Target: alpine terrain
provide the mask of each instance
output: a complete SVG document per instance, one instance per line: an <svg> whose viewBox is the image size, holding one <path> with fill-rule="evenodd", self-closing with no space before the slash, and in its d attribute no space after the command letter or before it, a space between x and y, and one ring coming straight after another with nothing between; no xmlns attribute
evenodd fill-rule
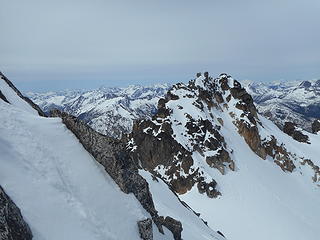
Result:
<svg viewBox="0 0 320 240"><path fill-rule="evenodd" d="M96 90L86 91L67 91L59 92L37 93L27 93L27 95L47 113L54 109L58 109L68 113L77 117L85 122L95 130L103 134L113 137L120 138L123 133L129 133L132 129L133 121L142 118L150 118L156 111L157 103L160 97L164 96L169 87L168 85L164 84L147 87L139 86L130 86L126 88L108 88L102 87Z"/></svg>
<svg viewBox="0 0 320 240"><path fill-rule="evenodd" d="M0 239L160 239L216 239L245 240L249 239L270 240L318 240L318 226L320 187L320 149L320 121L315 120L312 125L312 133L305 131L294 123L286 122L283 131L274 123L259 113L249 92L236 80L226 73L214 78L206 72L197 74L196 78L186 83L178 83L169 88L164 85L152 93L142 87L140 102L132 99L130 94L110 98L111 108L107 102L108 97L97 96L97 101L89 101L95 97L86 98L93 113L119 107L113 111L126 111L132 113L129 126L116 134L106 132L113 126L104 126L102 121L98 131L80 112L91 112L83 110L87 104L77 104L83 93L67 99L63 94L59 101L71 102L76 116L60 107L70 105L56 104L57 109L45 109L45 113L35 104L20 93L6 77L1 74L0 85L0 109L2 121L0 128L0 224ZM126 106L136 110L141 107L145 112L138 117ZM127 95L129 99L124 105L121 100ZM114 105L116 99L122 103Z"/></svg>
<svg viewBox="0 0 320 240"><path fill-rule="evenodd" d="M109 136L120 138L123 133L129 133L132 129L134 120L144 118L151 118L156 111L156 108L159 98L163 97L169 88L169 85L157 85L149 87L135 86L130 86L126 88L110 88L102 87L96 90L84 91L70 91L39 93L29 92L26 94L47 113L54 109L59 109L80 118L97 131ZM308 81L296 81L264 83L251 81L240 81L252 97L258 112L275 123L279 128L283 129L285 122L292 122L307 131L312 132L312 123L316 120L320 118L320 80L312 80Z"/></svg>
<svg viewBox="0 0 320 240"><path fill-rule="evenodd" d="M308 131L312 132L312 124L315 120L320 118L320 80L312 80L308 81L300 81L265 83L261 83L246 81L244 81L244 85L253 98L259 112L269 119L276 123L280 128L284 127L285 122L293 122L302 128Z"/></svg>

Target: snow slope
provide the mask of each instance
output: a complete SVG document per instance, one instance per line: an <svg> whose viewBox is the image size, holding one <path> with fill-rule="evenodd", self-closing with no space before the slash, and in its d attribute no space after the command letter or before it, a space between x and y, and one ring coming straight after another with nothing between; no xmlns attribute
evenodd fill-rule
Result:
<svg viewBox="0 0 320 240"><path fill-rule="evenodd" d="M237 131L231 121L224 121L223 134L227 143L233 150L233 158L238 169L234 172L229 172L225 175L218 174L217 170L205 165L202 165L206 172L218 182L222 195L217 199L213 200L200 195L195 186L189 193L179 196L182 200L188 203L195 211L200 212L202 217L208 221L210 227L221 230L228 239L255 239L266 240L270 239L285 240L296 240L303 239L314 240L318 239L318 217L320 213L319 201L320 197L320 189L318 184L313 184L311 178L313 174L306 169L303 177L299 169L291 173L284 173L271 159L262 160L251 150ZM265 127L272 132L277 138L282 140L290 151L298 153L319 163L318 159L320 142L320 135L311 137L311 145L296 142L284 135L273 123L266 119L260 117ZM224 120L229 119L226 114Z"/></svg>
<svg viewBox="0 0 320 240"><path fill-rule="evenodd" d="M121 192L114 182L84 149L62 123L60 119L46 119L25 112L1 101L0 106L2 121L0 128L0 150L1 154L0 163L0 183L20 208L36 239L139 239L136 225L137 221L147 217L147 214L133 195L127 195Z"/></svg>

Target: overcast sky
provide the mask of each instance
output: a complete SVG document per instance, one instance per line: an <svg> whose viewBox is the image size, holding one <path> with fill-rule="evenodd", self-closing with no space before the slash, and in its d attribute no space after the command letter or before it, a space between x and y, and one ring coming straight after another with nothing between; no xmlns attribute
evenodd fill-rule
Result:
<svg viewBox="0 0 320 240"><path fill-rule="evenodd" d="M257 81L290 80L320 78L320 0L191 0L129 0L125 1L91 0L0 0L0 70L10 78L16 85L24 90L40 91L82 88L95 88L101 86L123 86L131 84L152 84L160 82L172 83L191 79L197 72L206 70L215 76L222 72L227 72L237 79L249 79Z"/></svg>

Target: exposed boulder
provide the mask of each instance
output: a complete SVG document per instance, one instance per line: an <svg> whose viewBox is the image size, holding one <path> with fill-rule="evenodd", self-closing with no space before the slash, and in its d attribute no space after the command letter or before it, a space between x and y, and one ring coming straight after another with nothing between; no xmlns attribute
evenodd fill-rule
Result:
<svg viewBox="0 0 320 240"><path fill-rule="evenodd" d="M232 170L234 170L233 167L234 163L231 159L229 154L226 150L222 149L220 149L219 151L218 149L218 154L211 156L206 157L206 161L210 167L213 167L219 170L223 176L225 173L225 166L230 166L228 167Z"/></svg>
<svg viewBox="0 0 320 240"><path fill-rule="evenodd" d="M290 136L297 141L305 143L309 143L309 139L307 135L303 134L302 132L297 129L296 124L295 124L291 122L285 122L283 129L284 133L288 134Z"/></svg>
<svg viewBox="0 0 320 240"><path fill-rule="evenodd" d="M28 225L23 218L20 210L5 192L3 188L0 185L0 240L31 240L33 237L32 233Z"/></svg>
<svg viewBox="0 0 320 240"><path fill-rule="evenodd" d="M320 131L320 119L316 120L312 123L312 132L315 133L316 133Z"/></svg>
<svg viewBox="0 0 320 240"><path fill-rule="evenodd" d="M142 220L137 223L138 225L139 233L142 240L153 240L153 234L152 221L149 217L148 219Z"/></svg>
<svg viewBox="0 0 320 240"><path fill-rule="evenodd" d="M163 222L163 226L164 226L170 230L173 234L175 240L181 240L181 233L183 229L182 226L181 222L178 221L170 217L166 217Z"/></svg>

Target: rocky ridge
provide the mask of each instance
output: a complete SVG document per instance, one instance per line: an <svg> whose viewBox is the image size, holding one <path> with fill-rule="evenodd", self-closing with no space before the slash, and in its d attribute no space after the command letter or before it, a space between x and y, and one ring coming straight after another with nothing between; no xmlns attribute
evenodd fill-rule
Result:
<svg viewBox="0 0 320 240"><path fill-rule="evenodd" d="M220 174L228 174L228 171L235 171L237 167L232 155L233 151L226 143L220 130L224 123L223 113L227 113L236 128L253 152L263 159L270 158L284 171L291 172L296 168L296 164L301 165L301 158L287 151L285 145L280 142L271 134L264 129L251 96L238 82L225 73L214 79L207 72L203 74L198 73L196 79L192 80L187 84L180 83L173 86L164 97L159 100L157 114L150 120L135 121L132 132L129 136L128 148L133 159L143 168L162 178L177 194L183 194L189 191L196 184L200 193L205 193L210 198L220 196L219 183L207 174L203 165L206 164L213 168L217 169ZM318 170L316 180L320 175Z"/></svg>

